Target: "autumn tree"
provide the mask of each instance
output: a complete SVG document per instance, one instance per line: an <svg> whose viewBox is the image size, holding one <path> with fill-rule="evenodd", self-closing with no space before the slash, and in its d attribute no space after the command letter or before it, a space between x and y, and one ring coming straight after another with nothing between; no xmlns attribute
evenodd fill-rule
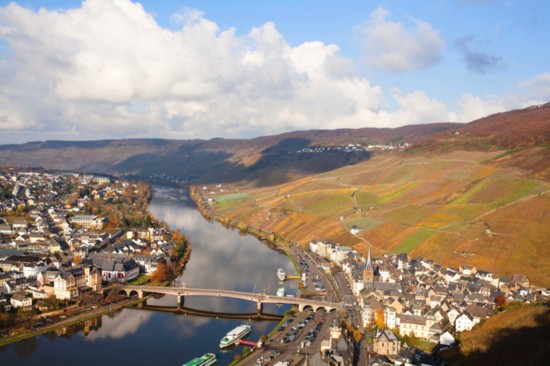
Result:
<svg viewBox="0 0 550 366"><path fill-rule="evenodd" d="M376 326L380 329L381 329L385 328L385 318L384 309L382 308L378 308L375 312L375 318Z"/></svg>
<svg viewBox="0 0 550 366"><path fill-rule="evenodd" d="M156 283L160 283L164 282L171 276L171 272L169 268L165 263L161 262L159 262L157 268L153 273L151 277L151 282Z"/></svg>
<svg viewBox="0 0 550 366"><path fill-rule="evenodd" d="M362 337L361 331L358 329L357 329L353 331L353 336L356 343L359 343L361 341Z"/></svg>
<svg viewBox="0 0 550 366"><path fill-rule="evenodd" d="M502 308L506 303L506 298L502 295L500 295L495 298L495 305L500 308Z"/></svg>

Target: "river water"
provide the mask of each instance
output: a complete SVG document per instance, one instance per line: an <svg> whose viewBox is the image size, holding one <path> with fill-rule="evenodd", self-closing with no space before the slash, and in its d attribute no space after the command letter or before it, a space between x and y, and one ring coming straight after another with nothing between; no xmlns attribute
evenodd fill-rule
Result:
<svg viewBox="0 0 550 366"><path fill-rule="evenodd" d="M207 352L215 353L218 357L218 365L226 365L233 361L236 354L244 350L239 347L233 347L222 353L217 346L225 333L244 322L252 326L252 332L247 339L258 340L260 336L268 334L277 323L273 321L234 320L177 314L140 309L124 309L118 312L99 317L93 320L0 348L0 365L75 365L79 366L100 365L136 366L141 365L180 365ZM169 224L171 228L180 229L188 237L192 247L191 257L182 276L175 281L177 285L185 284L192 287L275 293L280 286L276 274L277 268L283 268L289 274L296 274L293 265L285 255L269 247L255 238L224 227L218 223L205 220L187 197L183 189L156 186L149 208L153 215ZM239 313L256 313L255 303L232 299L189 297L185 299L185 307L216 312ZM148 305L170 306L176 303L175 297L166 297L148 300ZM264 306L264 313L283 314L289 307ZM297 294L297 282L287 282L284 286L287 294Z"/></svg>

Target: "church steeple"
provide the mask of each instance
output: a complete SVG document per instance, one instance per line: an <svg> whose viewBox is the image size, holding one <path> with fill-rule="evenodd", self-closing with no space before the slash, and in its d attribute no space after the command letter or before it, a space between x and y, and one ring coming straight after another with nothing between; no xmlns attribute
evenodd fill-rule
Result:
<svg viewBox="0 0 550 366"><path fill-rule="evenodd" d="M371 256L370 246L369 245L368 254L366 265L366 270L368 270L372 271L373 269L372 265Z"/></svg>
<svg viewBox="0 0 550 366"><path fill-rule="evenodd" d="M374 272L371 257L370 247L369 245L368 255L366 264L365 268L363 272L363 280L365 284L369 283L374 282Z"/></svg>

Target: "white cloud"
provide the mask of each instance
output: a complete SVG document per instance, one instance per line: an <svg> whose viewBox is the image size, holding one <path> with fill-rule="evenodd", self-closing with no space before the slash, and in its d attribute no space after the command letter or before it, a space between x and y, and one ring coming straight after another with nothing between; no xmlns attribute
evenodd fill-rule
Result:
<svg viewBox="0 0 550 366"><path fill-rule="evenodd" d="M19 142L30 139L82 139L156 137L173 138L247 137L300 129L356 127L383 127L457 119L462 121L501 108L503 103L470 95L463 96L456 111L450 112L444 103L419 91L404 95L398 89L390 94L398 108L390 112L382 89L357 73L351 60L342 56L337 45L313 41L291 47L271 22L253 28L246 34L237 34L234 28L221 29L196 9L185 9L171 18L176 29L163 28L140 4L125 0L87 0L78 8L64 11L44 10L34 11L12 3L0 9L0 39L9 45L0 62L0 143ZM427 67L439 61L444 45L438 32L427 23L417 20L410 26L388 20L390 13L379 7L359 29L365 37L367 57L375 65L393 70L404 71ZM519 85L526 95L548 95L547 74L542 74ZM526 102L525 98L515 98L509 109Z"/></svg>
<svg viewBox="0 0 550 366"><path fill-rule="evenodd" d="M515 108L517 105L517 100L513 100L512 98L502 96L489 99L490 98L484 99L478 96L466 93L461 96L457 102L459 119L462 122L469 122L492 114L501 112Z"/></svg>
<svg viewBox="0 0 550 366"><path fill-rule="evenodd" d="M364 125L364 110L379 109L383 100L381 89L354 75L351 61L340 56L338 46L315 41L291 47L270 21L244 35L237 35L233 28L222 30L197 10L185 9L171 20L182 26L175 30L161 27L139 4L124 0L108 1L88 0L79 8L63 11L40 10L36 12L13 3L0 8L0 37L9 43L9 57L0 66L0 79L5 82L0 87L0 128L6 131L47 131L50 138L53 132L74 138L137 137L148 136L178 138L224 136L249 136L295 129L345 127L340 121L356 126Z"/></svg>
<svg viewBox="0 0 550 366"><path fill-rule="evenodd" d="M399 104L399 109L393 112L380 111L379 116L382 124L394 127L409 124L418 124L430 122L443 122L456 121L456 114L449 111L444 103L438 100L429 98L426 94L420 91L416 91L405 95L402 94L401 90L395 88L391 90L393 99Z"/></svg>
<svg viewBox="0 0 550 366"><path fill-rule="evenodd" d="M550 101L550 73L541 73L530 79L521 81L518 84L519 88L534 102L542 103L546 103Z"/></svg>
<svg viewBox="0 0 550 366"><path fill-rule="evenodd" d="M385 8L379 7L373 11L365 22L355 29L363 39L366 61L373 66L389 70L402 72L426 68L440 62L445 44L438 31L429 24L419 20L414 20L413 25L406 27L403 23L387 20L391 15Z"/></svg>
<svg viewBox="0 0 550 366"><path fill-rule="evenodd" d="M550 102L550 73L541 73L529 79L520 81L517 85L517 89L501 95L482 97L468 93L463 94L456 102L458 111L457 112L458 120L462 122L468 122L493 114L519 108L525 108L530 106L543 104Z"/></svg>

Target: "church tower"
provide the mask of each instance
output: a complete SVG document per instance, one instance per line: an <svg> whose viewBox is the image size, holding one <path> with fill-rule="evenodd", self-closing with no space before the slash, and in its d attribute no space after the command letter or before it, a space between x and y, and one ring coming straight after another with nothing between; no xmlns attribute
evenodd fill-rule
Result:
<svg viewBox="0 0 550 366"><path fill-rule="evenodd" d="M368 288L368 284L374 282L374 271L372 263L371 256L370 246L369 245L368 255L366 264L365 268L363 272L363 281L365 285L365 288Z"/></svg>

